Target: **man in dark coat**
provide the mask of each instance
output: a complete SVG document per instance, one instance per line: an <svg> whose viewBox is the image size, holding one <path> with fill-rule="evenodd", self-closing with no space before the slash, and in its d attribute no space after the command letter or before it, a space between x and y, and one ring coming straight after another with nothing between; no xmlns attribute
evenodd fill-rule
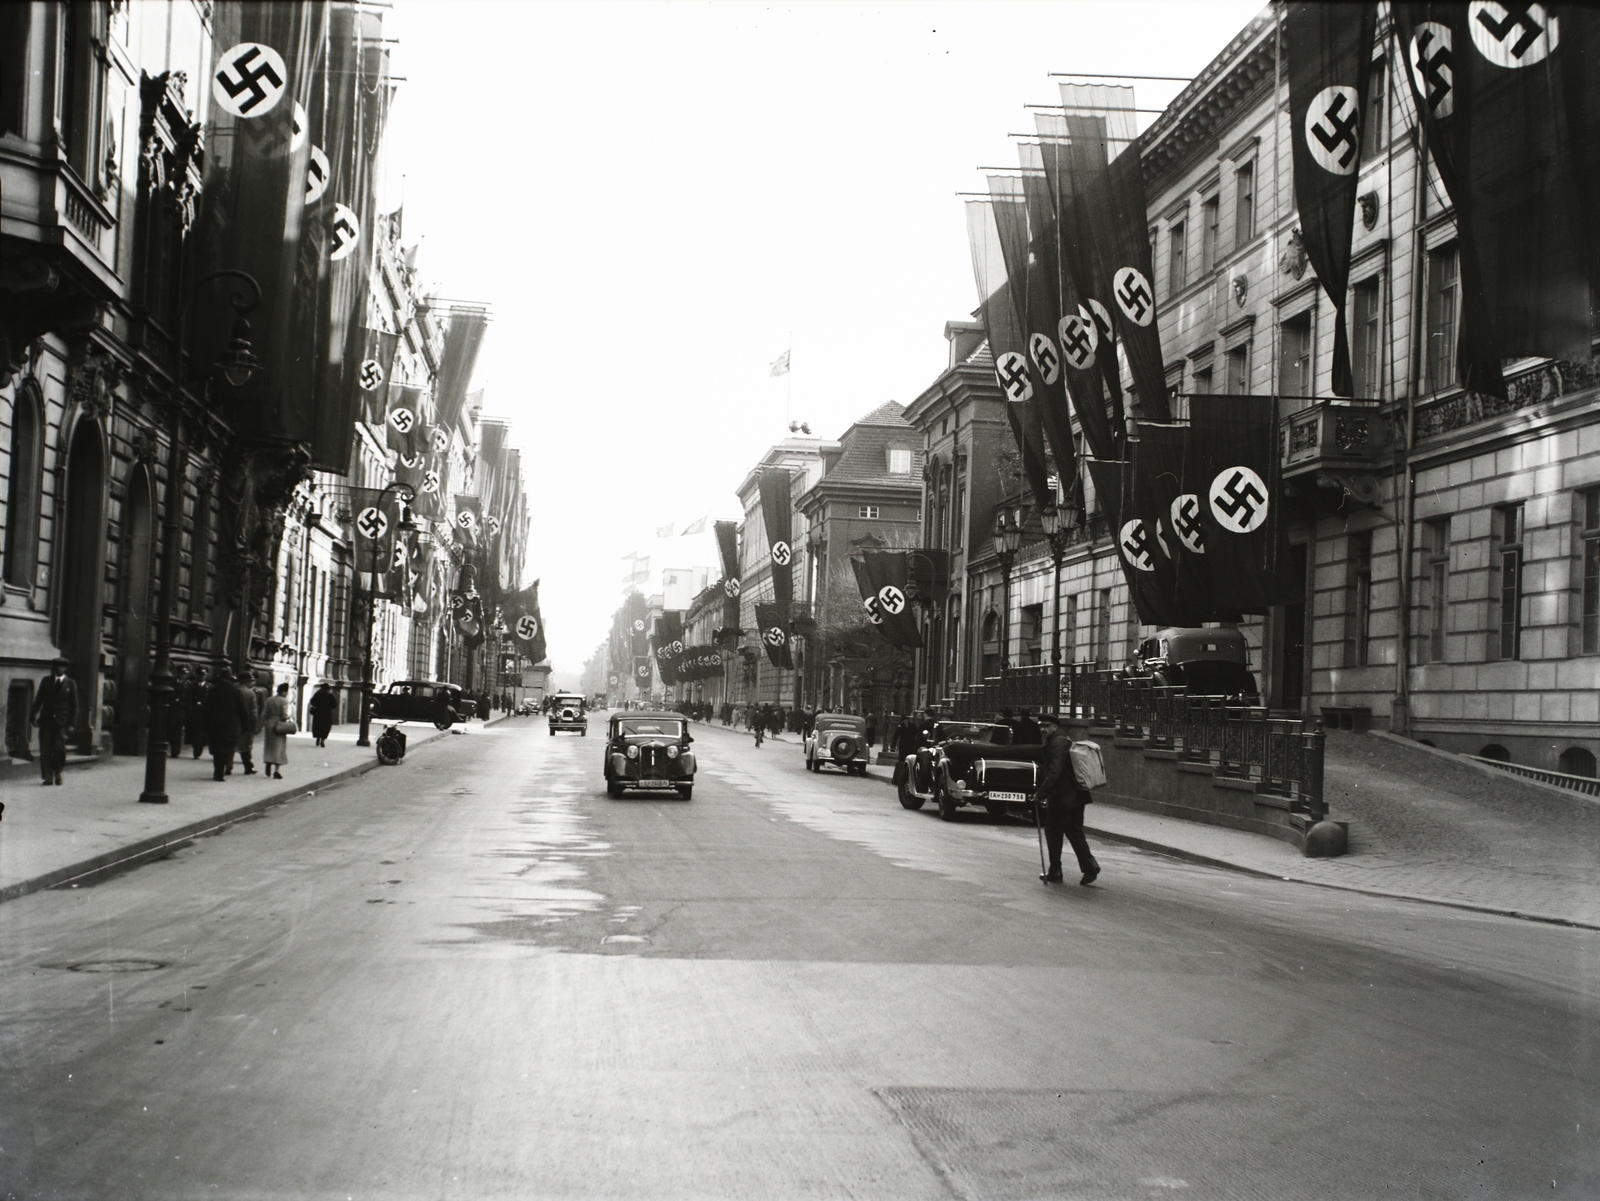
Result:
<svg viewBox="0 0 1600 1201"><path fill-rule="evenodd" d="M169 757L174 758L181 757L184 726L189 698L189 673L187 665L179 664L173 673L172 692L167 715L166 732Z"/></svg>
<svg viewBox="0 0 1600 1201"><path fill-rule="evenodd" d="M864 731L866 747L871 748L876 742L878 719L876 713L869 709L865 715Z"/></svg>
<svg viewBox="0 0 1600 1201"><path fill-rule="evenodd" d="M214 780L220 781L232 772L233 759L243 730L253 729L254 713L245 701L245 691L233 681L225 663L218 668L214 681L207 692L204 706L208 738L214 769Z"/></svg>
<svg viewBox="0 0 1600 1201"><path fill-rule="evenodd" d="M236 743L237 750L244 766L244 774L256 774L253 756L253 743L261 723L262 707L258 699L255 673L248 669L241 669L236 675L236 690L240 698L242 709L242 722Z"/></svg>
<svg viewBox="0 0 1600 1201"><path fill-rule="evenodd" d="M1046 880L1063 881L1061 858L1064 837L1073 847L1082 876L1080 883L1086 886L1092 884L1099 874L1099 866L1088 845L1083 828L1084 806L1092 801L1091 794L1079 786L1070 757L1072 739L1051 714L1045 714L1040 723L1045 736L1046 756L1034 803L1045 805L1045 830L1049 859Z"/></svg>
<svg viewBox="0 0 1600 1201"><path fill-rule="evenodd" d="M1042 733L1040 725L1029 711L1025 710L1013 725L1014 734L1013 739L1013 745L1039 745L1042 741Z"/></svg>
<svg viewBox="0 0 1600 1201"><path fill-rule="evenodd" d="M208 731L207 702L210 686L206 667L202 666L197 669L196 676L188 686L188 692L184 731L186 739L192 750L194 759L198 760L208 745Z"/></svg>
<svg viewBox="0 0 1600 1201"><path fill-rule="evenodd" d="M39 728L41 749L40 762L42 785L61 785L67 751L67 739L75 725L78 712L78 695L75 683L67 674L68 662L64 657L53 660L51 675L42 678L30 712L30 721Z"/></svg>

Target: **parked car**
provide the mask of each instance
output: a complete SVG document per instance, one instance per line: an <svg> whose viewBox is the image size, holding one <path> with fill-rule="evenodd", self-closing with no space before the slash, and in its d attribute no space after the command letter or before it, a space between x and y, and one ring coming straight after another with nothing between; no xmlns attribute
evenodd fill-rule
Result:
<svg viewBox="0 0 1600 1201"><path fill-rule="evenodd" d="M804 737L803 748L807 770L819 773L825 765L843 768L847 774L866 775L869 758L864 717L846 714L823 713L816 716L812 733Z"/></svg>
<svg viewBox="0 0 1600 1201"><path fill-rule="evenodd" d="M584 696L576 694L556 694L550 698L548 723L549 733L553 737L557 730L577 730L583 737L587 734L588 721Z"/></svg>
<svg viewBox="0 0 1600 1201"><path fill-rule="evenodd" d="M683 714L662 711L630 710L615 712L609 720L604 772L608 795L617 799L629 788L663 791L674 790L686 801L692 797L696 763L690 744L694 741Z"/></svg>
<svg viewBox="0 0 1600 1201"><path fill-rule="evenodd" d="M962 805L981 805L997 817L1010 811L1029 812L1045 750L1043 744L1013 745L1013 728L999 723L937 721L927 744L906 758L900 775L899 798L904 808L919 809L930 799L936 802L942 820L951 820Z"/></svg>
<svg viewBox="0 0 1600 1201"><path fill-rule="evenodd" d="M1250 705L1259 705L1260 695L1255 676L1249 669L1248 648L1242 631L1229 627L1212 628L1167 628L1142 641L1124 672L1130 678L1148 677L1158 685L1183 686L1193 695L1231 697Z"/></svg>
<svg viewBox="0 0 1600 1201"><path fill-rule="evenodd" d="M447 682L416 680L391 682L386 689L372 693L372 717L394 721L426 721L443 730L474 715L476 707L474 701L465 695L461 687Z"/></svg>

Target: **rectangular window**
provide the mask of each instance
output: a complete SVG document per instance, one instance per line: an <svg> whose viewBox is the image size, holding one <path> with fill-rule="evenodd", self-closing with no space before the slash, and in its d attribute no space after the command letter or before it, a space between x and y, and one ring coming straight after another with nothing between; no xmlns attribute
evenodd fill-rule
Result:
<svg viewBox="0 0 1600 1201"><path fill-rule="evenodd" d="M1192 380L1192 393L1199 395L1208 395L1212 390L1212 381L1213 371L1209 365L1202 368L1196 368L1193 373Z"/></svg>
<svg viewBox="0 0 1600 1201"><path fill-rule="evenodd" d="M1428 253L1427 296L1427 318L1428 338L1426 360L1426 390L1435 392L1451 387L1455 382L1459 284L1458 255L1456 245L1450 244Z"/></svg>
<svg viewBox="0 0 1600 1201"><path fill-rule="evenodd" d="M1255 237L1254 208L1254 162L1240 165L1235 174L1235 229L1234 242L1235 248L1245 245Z"/></svg>
<svg viewBox="0 0 1600 1201"><path fill-rule="evenodd" d="M1184 221L1176 221L1169 226L1169 269L1168 274L1169 294L1174 294L1182 290L1187 284L1186 239L1186 230Z"/></svg>
<svg viewBox="0 0 1600 1201"><path fill-rule="evenodd" d="M1445 637L1448 614L1448 600L1450 519L1447 517L1423 522L1423 552L1425 559L1423 611L1426 639L1424 661L1431 664L1445 661Z"/></svg>
<svg viewBox="0 0 1600 1201"><path fill-rule="evenodd" d="M912 451L904 448L891 448L888 453L889 461L889 473L909 475L912 469Z"/></svg>
<svg viewBox="0 0 1600 1201"><path fill-rule="evenodd" d="M1111 589L1101 589L1098 595L1098 604L1096 618L1096 633L1094 651L1095 663L1101 668L1110 666L1111 633Z"/></svg>
<svg viewBox="0 0 1600 1201"><path fill-rule="evenodd" d="M1019 616L1019 632L1023 662L1029 665L1040 665L1043 661L1043 641L1042 637L1043 615L1043 604L1022 606Z"/></svg>
<svg viewBox="0 0 1600 1201"><path fill-rule="evenodd" d="M1580 494L1583 527L1581 531L1582 577L1581 620L1581 654L1600 654L1600 488Z"/></svg>
<svg viewBox="0 0 1600 1201"><path fill-rule="evenodd" d="M1386 64L1382 59L1372 62L1362 129L1362 160L1369 159L1381 152L1387 143Z"/></svg>
<svg viewBox="0 0 1600 1201"><path fill-rule="evenodd" d="M1372 532L1350 534L1348 541L1347 558L1347 598L1345 610L1346 628L1344 664L1348 667L1366 665L1370 662L1371 614Z"/></svg>
<svg viewBox="0 0 1600 1201"><path fill-rule="evenodd" d="M1491 571L1490 658L1508 660L1520 659L1523 544L1523 505L1498 506L1494 511L1491 533Z"/></svg>
<svg viewBox="0 0 1600 1201"><path fill-rule="evenodd" d="M1350 329L1352 366L1354 378L1354 394L1356 398L1378 399L1381 382L1380 369L1380 282L1377 276L1356 285L1352 290L1353 309Z"/></svg>
<svg viewBox="0 0 1600 1201"><path fill-rule="evenodd" d="M1218 245L1220 221L1220 195L1214 194L1201 202L1202 241L1201 246L1201 273L1210 273L1215 267L1218 260Z"/></svg>
<svg viewBox="0 0 1600 1201"><path fill-rule="evenodd" d="M1247 344L1227 351L1225 358L1226 373L1225 386L1227 394L1236 395L1247 395L1250 390L1249 344Z"/></svg>
<svg viewBox="0 0 1600 1201"><path fill-rule="evenodd" d="M873 505L860 505L858 511L858 517L864 519L877 519L879 516L879 506Z"/></svg>
<svg viewBox="0 0 1600 1201"><path fill-rule="evenodd" d="M1311 326L1311 314L1309 310L1282 323L1280 329L1279 394L1289 397L1312 397Z"/></svg>
<svg viewBox="0 0 1600 1201"><path fill-rule="evenodd" d="M952 531L951 546L953 550L961 550L964 544L964 531L966 511L965 503L966 499L965 494L967 478L965 456L957 456L953 493Z"/></svg>
<svg viewBox="0 0 1600 1201"><path fill-rule="evenodd" d="M1078 595L1069 593L1064 599L1059 623L1063 662L1069 664L1076 663Z"/></svg>

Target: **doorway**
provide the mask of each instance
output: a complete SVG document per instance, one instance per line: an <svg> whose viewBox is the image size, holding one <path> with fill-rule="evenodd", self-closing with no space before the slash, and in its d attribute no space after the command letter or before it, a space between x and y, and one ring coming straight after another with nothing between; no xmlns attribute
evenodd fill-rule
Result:
<svg viewBox="0 0 1600 1201"><path fill-rule="evenodd" d="M1274 701L1274 707L1303 713L1305 706L1306 603L1304 597L1308 567L1308 548L1305 543L1291 546L1291 568L1302 589L1301 599L1284 606L1279 656L1281 685Z"/></svg>
<svg viewBox="0 0 1600 1201"><path fill-rule="evenodd" d="M79 750L93 752L100 708L99 685L105 532L106 463L102 432L94 420L79 420L69 446L64 494L65 509L56 565L57 640L79 693L79 711L74 722Z"/></svg>
<svg viewBox="0 0 1600 1201"><path fill-rule="evenodd" d="M148 468L141 462L130 473L123 513L120 562L121 588L117 674L118 682L112 747L117 754L143 754L148 728L146 718L148 699L150 602L153 555L153 511L152 482Z"/></svg>

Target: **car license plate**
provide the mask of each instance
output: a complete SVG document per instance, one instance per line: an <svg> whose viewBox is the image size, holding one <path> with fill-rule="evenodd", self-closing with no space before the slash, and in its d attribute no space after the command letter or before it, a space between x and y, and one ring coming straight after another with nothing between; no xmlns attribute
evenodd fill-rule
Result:
<svg viewBox="0 0 1600 1201"><path fill-rule="evenodd" d="M1002 791L992 791L987 795L991 801L1015 802L1022 802L1026 801L1026 794L1020 792Z"/></svg>

